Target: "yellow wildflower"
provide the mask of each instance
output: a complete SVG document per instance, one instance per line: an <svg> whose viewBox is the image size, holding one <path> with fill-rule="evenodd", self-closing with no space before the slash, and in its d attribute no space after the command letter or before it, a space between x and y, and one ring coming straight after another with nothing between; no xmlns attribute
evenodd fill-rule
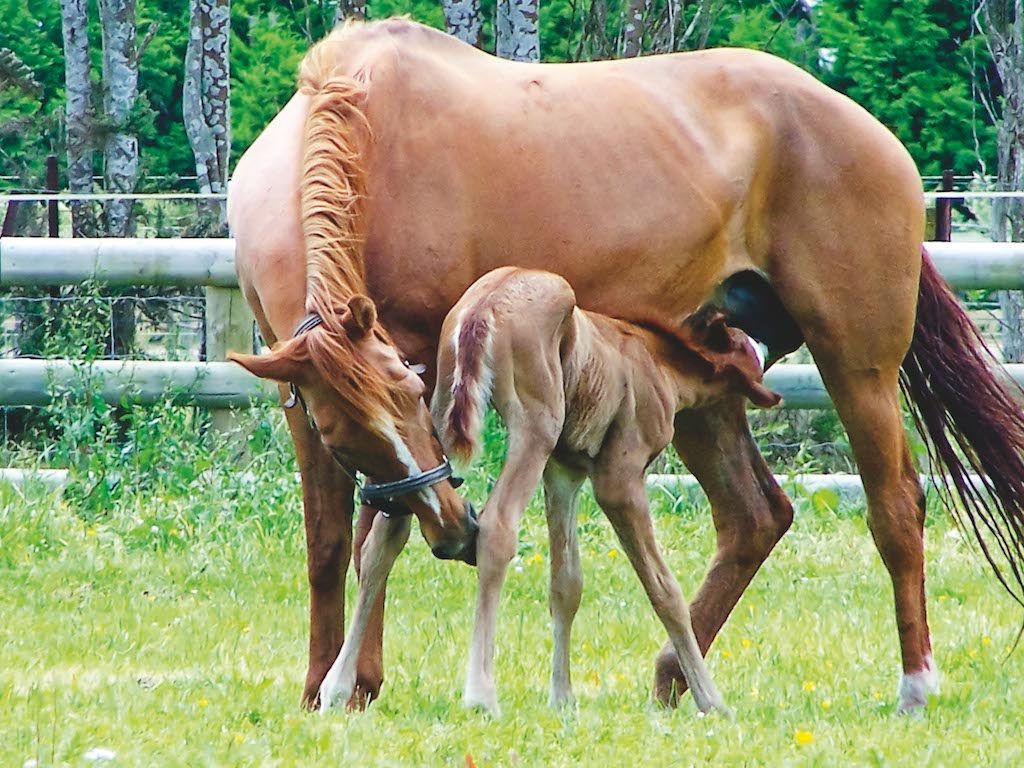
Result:
<svg viewBox="0 0 1024 768"><path fill-rule="evenodd" d="M797 745L804 746L811 745L814 741L814 735L808 731L798 729L795 731L794 740Z"/></svg>
<svg viewBox="0 0 1024 768"><path fill-rule="evenodd" d="M728 659L732 657L732 652L727 649L723 649L721 652L722 657L726 659Z"/></svg>
<svg viewBox="0 0 1024 768"><path fill-rule="evenodd" d="M530 562L537 564L542 563L544 559L540 553L536 553L530 558Z"/></svg>
<svg viewBox="0 0 1024 768"><path fill-rule="evenodd" d="M752 645L752 641L749 639L745 638L741 640L741 646L745 649L749 649Z"/></svg>
<svg viewBox="0 0 1024 768"><path fill-rule="evenodd" d="M816 683L811 681L805 681L803 685L803 690L807 692L814 692L816 689Z"/></svg>
<svg viewBox="0 0 1024 768"><path fill-rule="evenodd" d="M201 698L198 702L198 706L201 708L205 708L209 705L209 701L205 698Z"/></svg>
<svg viewBox="0 0 1024 768"><path fill-rule="evenodd" d="M821 707L826 710L830 708L832 703L829 699L825 699L821 701Z"/></svg>
<svg viewBox="0 0 1024 768"><path fill-rule="evenodd" d="M992 641L990 637L988 636L983 636L981 641L982 645L986 646L990 645Z"/></svg>
<svg viewBox="0 0 1024 768"><path fill-rule="evenodd" d="M245 739L244 735L240 734L235 734L234 739L235 744L239 744L243 743Z"/></svg>
<svg viewBox="0 0 1024 768"><path fill-rule="evenodd" d="M614 548L613 548L608 551L608 557L612 559L617 558L619 554L618 550Z"/></svg>

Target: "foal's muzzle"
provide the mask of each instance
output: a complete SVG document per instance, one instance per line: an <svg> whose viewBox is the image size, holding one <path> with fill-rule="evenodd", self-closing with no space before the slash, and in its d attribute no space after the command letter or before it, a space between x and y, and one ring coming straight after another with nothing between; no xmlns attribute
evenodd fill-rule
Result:
<svg viewBox="0 0 1024 768"><path fill-rule="evenodd" d="M466 502L466 513L465 525L467 532L467 537L460 541L445 540L432 547L432 552L438 559L457 560L475 567L477 560L477 541L479 529L476 512L471 503Z"/></svg>

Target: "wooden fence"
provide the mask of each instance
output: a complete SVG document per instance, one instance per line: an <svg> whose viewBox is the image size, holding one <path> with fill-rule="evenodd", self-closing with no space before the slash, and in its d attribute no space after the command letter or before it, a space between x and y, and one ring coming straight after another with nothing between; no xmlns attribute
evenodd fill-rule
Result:
<svg viewBox="0 0 1024 768"><path fill-rule="evenodd" d="M229 239L78 239L1 237L0 242L0 286L41 286L77 283L92 278L111 285L173 285L206 286L227 289L237 287L233 261L234 243ZM88 375L98 381L103 397L110 402L152 403L170 394L180 402L214 408L245 407L252 401L276 399L277 389L230 363L107 361L91 364ZM958 289L1024 289L1024 243L995 243L933 242L926 245L941 273ZM82 362L64 360L7 359L0 361L0 406L45 405L52 387L70 383L81 373ZM774 367L766 376L767 385L784 396L786 408L818 409L832 406L814 365L783 365ZM212 357L245 345L235 340L246 337L245 316L233 307L234 314L213 342L223 348ZM1005 366L1014 379L1024 385L1024 364Z"/></svg>

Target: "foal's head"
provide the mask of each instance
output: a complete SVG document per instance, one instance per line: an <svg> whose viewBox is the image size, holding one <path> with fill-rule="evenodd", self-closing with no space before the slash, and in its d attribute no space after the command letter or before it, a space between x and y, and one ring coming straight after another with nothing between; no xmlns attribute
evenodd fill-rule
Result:
<svg viewBox="0 0 1024 768"><path fill-rule="evenodd" d="M698 400L713 400L729 394L745 396L755 406L764 408L778 405L782 397L763 385L764 358L759 352L755 341L740 330L727 324L725 315L710 307L704 307L686 318L677 336L691 353L700 372L703 384L695 395Z"/></svg>
<svg viewBox="0 0 1024 768"><path fill-rule="evenodd" d="M348 474L363 473L371 483L363 488L364 501L390 515L411 514L417 516L422 533L437 557L475 562L477 524L472 507L458 496L446 471L447 460L438 441L423 397L425 384L405 362L379 323L373 301L357 294L332 311L306 319L295 336L264 355L231 355L231 359L258 376L293 385L293 395L306 410L324 445ZM416 479L436 469L440 470L412 491L384 488L383 498L366 499L378 485Z"/></svg>

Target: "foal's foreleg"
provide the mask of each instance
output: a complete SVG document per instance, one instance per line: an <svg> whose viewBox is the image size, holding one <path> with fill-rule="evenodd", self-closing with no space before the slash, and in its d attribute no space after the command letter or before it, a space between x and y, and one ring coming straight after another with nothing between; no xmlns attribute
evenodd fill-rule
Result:
<svg viewBox="0 0 1024 768"><path fill-rule="evenodd" d="M584 476L571 471L549 460L544 472L545 503L550 547L550 581L549 602L552 619L553 647L550 692L550 705L556 707L571 703L573 699L570 670L570 637L572 624L581 602L583 582L577 533L576 502Z"/></svg>
<svg viewBox="0 0 1024 768"><path fill-rule="evenodd" d="M644 478L639 472L636 477L625 480L621 477L595 476L593 480L596 497L616 531L623 548L636 572L655 611L665 628L679 660L679 664L699 710L704 713L711 710L728 711L707 669L693 630L690 614L678 583L662 557L655 536L649 511Z"/></svg>
<svg viewBox="0 0 1024 768"><path fill-rule="evenodd" d="M538 446L532 436L512 435L508 458L483 512L480 517L477 550L478 588L474 630L470 651L466 684L464 692L464 705L471 707L480 707L495 715L499 714L494 676L494 654L498 605L508 566L515 554L521 517L540 479L549 454L543 445Z"/></svg>
<svg viewBox="0 0 1024 768"><path fill-rule="evenodd" d="M382 515L377 515L362 549L359 589L356 606L349 630L340 653L325 678L320 690L320 710L323 714L329 709L347 702L355 691L357 661L369 621L380 592L398 556L408 539L410 528L409 517L387 518Z"/></svg>
<svg viewBox="0 0 1024 768"><path fill-rule="evenodd" d="M694 632L701 650L705 653L760 566L791 525L793 514L791 503L776 482L751 435L742 398L732 398L708 409L681 412L676 419L673 443L687 467L698 479L710 501L717 537L717 548L709 570L690 606ZM674 705L687 686L672 644L667 642L656 659L654 695L664 705Z"/></svg>

